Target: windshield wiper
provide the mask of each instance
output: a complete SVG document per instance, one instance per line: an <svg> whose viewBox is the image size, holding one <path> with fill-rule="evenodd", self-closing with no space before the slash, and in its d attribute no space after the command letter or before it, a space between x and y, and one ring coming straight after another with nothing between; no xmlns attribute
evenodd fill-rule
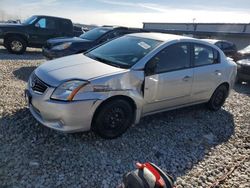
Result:
<svg viewBox="0 0 250 188"><path fill-rule="evenodd" d="M89 54L84 54L86 55L90 56L89 57L101 62L102 62L106 64L120 68L122 67L120 66L117 64L116 64L113 62L109 60L96 56L92 55L88 53Z"/></svg>

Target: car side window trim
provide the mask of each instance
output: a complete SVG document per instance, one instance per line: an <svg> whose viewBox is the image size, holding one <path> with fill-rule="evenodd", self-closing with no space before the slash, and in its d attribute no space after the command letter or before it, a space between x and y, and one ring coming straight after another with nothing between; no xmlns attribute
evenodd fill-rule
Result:
<svg viewBox="0 0 250 188"><path fill-rule="evenodd" d="M149 64L151 61L153 59L158 55L164 50L167 48L172 46L173 45L186 45L187 47L189 58L189 67L185 67L177 69L162 71L155 72L148 75L147 76L153 75L166 73L178 71L183 70L191 69L192 67L192 53L191 46L190 42L178 42L180 43L175 43L168 46L167 46L161 50L148 61L145 65L146 68L148 63Z"/></svg>

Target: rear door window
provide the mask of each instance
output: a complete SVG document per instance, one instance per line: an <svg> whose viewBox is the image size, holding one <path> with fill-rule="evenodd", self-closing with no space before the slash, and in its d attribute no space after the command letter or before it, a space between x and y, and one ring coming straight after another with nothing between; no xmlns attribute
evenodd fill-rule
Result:
<svg viewBox="0 0 250 188"><path fill-rule="evenodd" d="M49 29L56 29L56 20L54 19L49 18L47 19L46 28Z"/></svg>
<svg viewBox="0 0 250 188"><path fill-rule="evenodd" d="M66 20L60 20L60 29L63 31L67 31L68 32L72 30L72 25L70 21Z"/></svg>
<svg viewBox="0 0 250 188"><path fill-rule="evenodd" d="M219 63L219 52L211 47L199 44L195 44L194 47L194 66L212 65L213 64Z"/></svg>

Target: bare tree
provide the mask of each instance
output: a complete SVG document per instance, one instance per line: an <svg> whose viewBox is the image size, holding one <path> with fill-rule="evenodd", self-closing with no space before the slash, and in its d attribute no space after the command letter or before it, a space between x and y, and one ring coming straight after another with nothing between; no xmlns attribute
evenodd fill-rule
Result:
<svg viewBox="0 0 250 188"><path fill-rule="evenodd" d="M0 22L4 22L10 20L17 20L21 18L19 14L19 16L17 15L12 15L5 12L4 10L0 9Z"/></svg>
<svg viewBox="0 0 250 188"><path fill-rule="evenodd" d="M6 19L6 15L5 11L0 9L0 21L4 21Z"/></svg>

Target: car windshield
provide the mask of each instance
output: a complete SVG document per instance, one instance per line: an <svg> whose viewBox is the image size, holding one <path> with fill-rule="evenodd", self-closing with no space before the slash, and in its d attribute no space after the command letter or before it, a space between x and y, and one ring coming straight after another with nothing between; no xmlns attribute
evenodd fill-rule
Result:
<svg viewBox="0 0 250 188"><path fill-rule="evenodd" d="M31 16L33 17L30 17L23 22L22 24L28 25L33 23L37 18L36 16Z"/></svg>
<svg viewBox="0 0 250 188"><path fill-rule="evenodd" d="M93 29L81 35L80 34L80 38L85 39L92 41L96 40L97 39L112 29L108 28L96 28L94 29Z"/></svg>
<svg viewBox="0 0 250 188"><path fill-rule="evenodd" d="M162 43L162 41L151 39L132 36L125 36L118 38L107 43L92 50L85 54L87 56L91 58L110 65L122 68L129 68L131 67L150 52Z"/></svg>

